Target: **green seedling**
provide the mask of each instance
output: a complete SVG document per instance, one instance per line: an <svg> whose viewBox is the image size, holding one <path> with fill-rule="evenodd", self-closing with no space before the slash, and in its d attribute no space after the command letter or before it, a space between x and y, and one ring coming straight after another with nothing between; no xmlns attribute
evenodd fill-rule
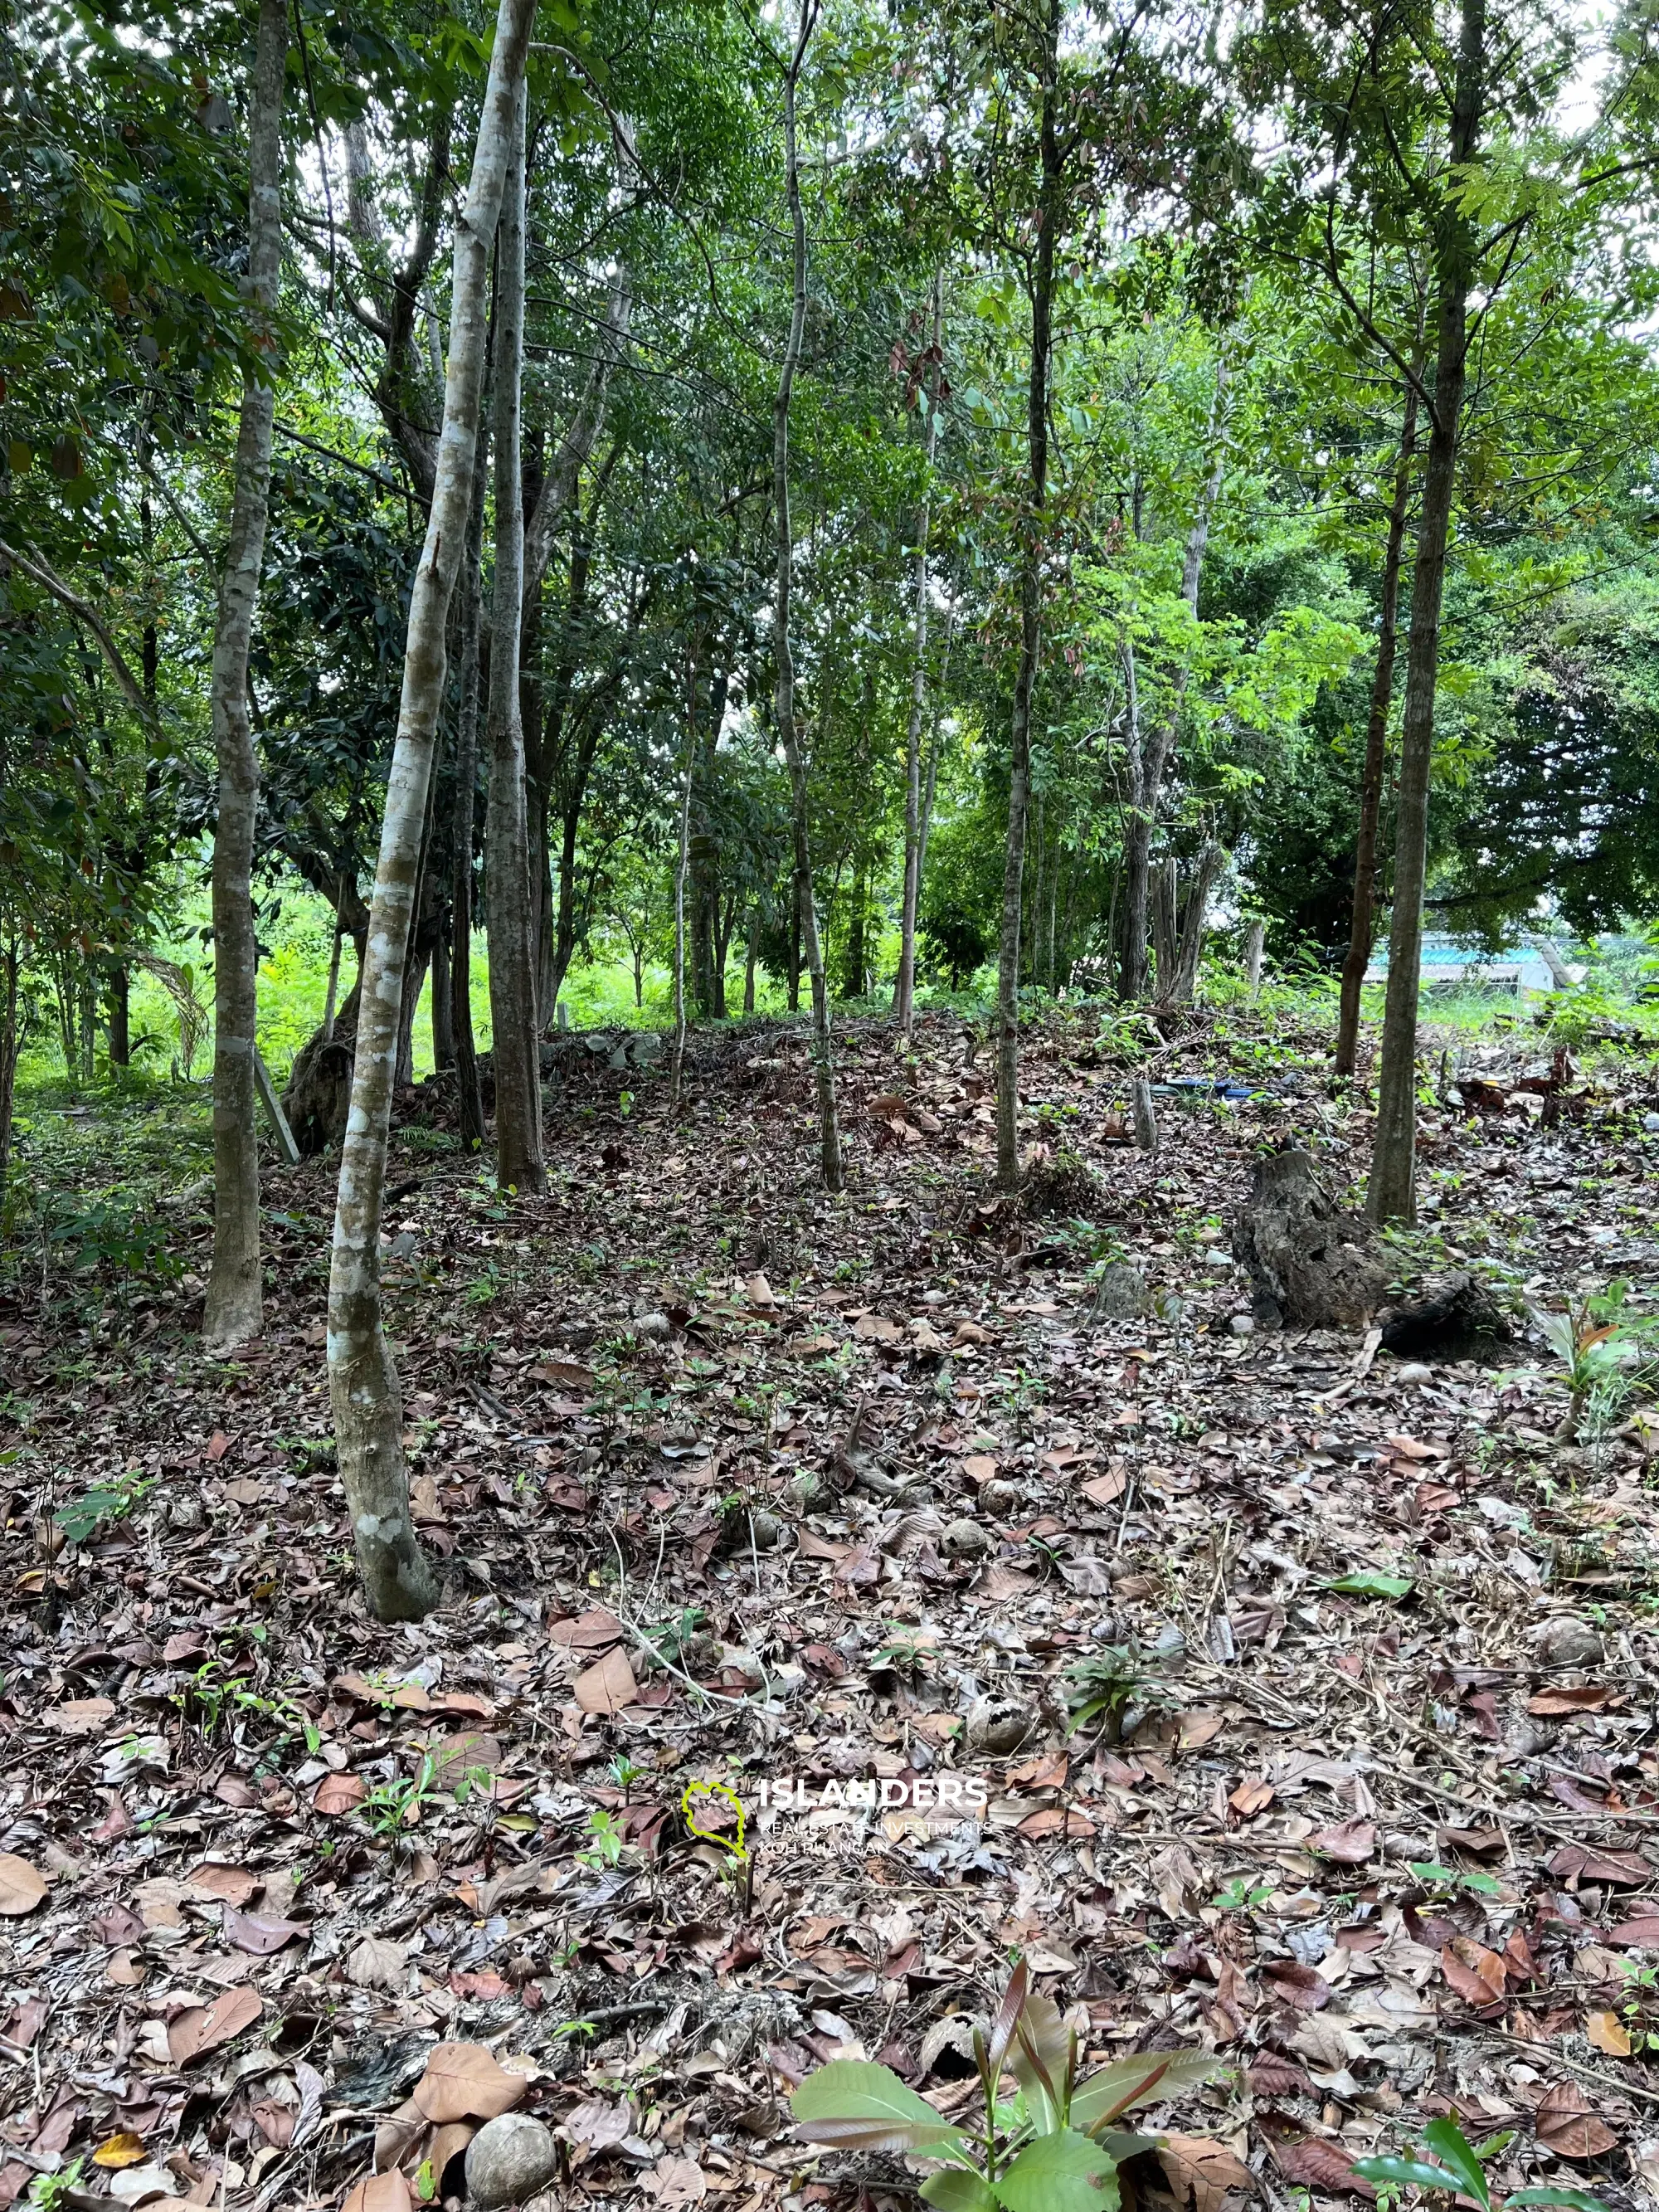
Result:
<svg viewBox="0 0 1659 2212"><path fill-rule="evenodd" d="M1353 2172L1382 2189L1414 2186L1431 2193L1471 2198L1482 2212L1495 2212L1495 2203L1485 2166L1513 2140L1512 2132L1501 2133L1474 2146L1455 2121L1443 2117L1429 2123L1413 2154L1402 2157L1389 2156L1356 2160ZM1550 2205L1571 2208L1571 2212L1608 2212L1603 2202L1587 2191L1548 2185L1510 2192L1501 2201L1503 2206Z"/></svg>

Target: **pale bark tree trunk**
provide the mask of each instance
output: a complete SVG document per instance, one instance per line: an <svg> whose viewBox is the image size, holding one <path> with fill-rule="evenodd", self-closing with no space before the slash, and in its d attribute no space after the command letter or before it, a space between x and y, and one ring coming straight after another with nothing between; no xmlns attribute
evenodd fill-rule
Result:
<svg viewBox="0 0 1659 2212"><path fill-rule="evenodd" d="M1396 812L1395 879L1376 1126L1366 1204L1373 1218L1413 1220L1415 1212L1416 1048L1441 606L1453 502L1468 353L1467 311L1474 259L1472 220L1448 191L1436 225L1437 337L1431 422L1416 547ZM1486 0L1462 0L1458 65L1448 151L1451 174L1474 159L1484 102Z"/></svg>
<svg viewBox="0 0 1659 2212"><path fill-rule="evenodd" d="M498 233L493 343L495 553L488 724L490 769L486 814L485 863L497 1183L503 1190L540 1194L546 1187L541 1126L534 901L531 891L520 660L524 550L520 428L525 295L525 94L520 87Z"/></svg>
<svg viewBox="0 0 1659 2212"><path fill-rule="evenodd" d="M1250 1002L1254 1004L1259 996L1261 985L1265 944L1265 922L1258 918L1249 923L1244 948L1244 963Z"/></svg>
<svg viewBox="0 0 1659 2212"><path fill-rule="evenodd" d="M1198 970L1206 937L1210 896L1224 863L1224 854L1214 839L1206 839L1195 860L1189 878L1188 899L1175 949L1172 971L1167 992L1160 988L1160 997L1172 1004L1190 1004L1194 999Z"/></svg>
<svg viewBox="0 0 1659 2212"><path fill-rule="evenodd" d="M895 1012L902 1038L908 1043L913 1025L916 921L921 860L921 736L926 702L932 472L936 454L942 344L943 269L936 270L933 283L931 337L933 371L931 393L927 378L922 378L919 392L927 409L925 446L927 477L918 514L915 580L915 612L911 696L907 738L905 841L899 969L895 994Z"/></svg>
<svg viewBox="0 0 1659 2212"><path fill-rule="evenodd" d="M817 0L801 0L799 29L784 77L786 190L793 233L793 293L792 315L775 407L774 477L776 568L774 634L775 719L790 776L794 868L799 915L812 999L813 1057L820 1127L820 1165L823 1188L834 1194L844 1187L836 1109L828 991L812 884L808 813L808 771L797 727L790 622L793 551L788 480L789 404L802 345L806 302L806 247L797 145L796 98L799 75L818 10Z"/></svg>
<svg viewBox="0 0 1659 2212"><path fill-rule="evenodd" d="M534 0L501 0L467 198L455 230L444 416L428 530L412 591L401 703L362 971L351 1103L342 1152L330 1283L328 1366L339 1461L361 1573L371 1607L381 1620L422 1618L435 1601L436 1586L416 1538L410 1507L398 1377L383 1330L379 1247L395 1049L434 742L445 686L447 616L457 573L465 556L483 367L486 270L512 150Z"/></svg>
<svg viewBox="0 0 1659 2212"><path fill-rule="evenodd" d="M267 520L275 401L272 319L276 301L282 250L281 125L287 43L286 0L261 0L250 112L250 201L248 270L245 286L252 342L263 358L243 387L229 534L217 608L211 678L211 711L218 769L218 805L212 869L212 910L215 939L215 1047L214 1075L215 1229L204 1323L204 1342L212 1350L228 1349L258 1335L262 1322L258 1176L253 1060L257 1024L257 950L251 890L259 773L250 717L247 668Z"/></svg>
<svg viewBox="0 0 1659 2212"><path fill-rule="evenodd" d="M1125 834L1125 935L1120 990L1125 999L1143 1000L1149 994L1148 945L1151 889L1151 850L1165 781L1176 744L1181 707L1189 672L1184 666L1178 673L1170 710L1142 744L1137 717L1133 714L1129 754L1130 807ZM1212 449L1211 470L1201 488L1185 547L1182 593L1195 618L1199 590L1212 517L1225 470L1224 404L1229 368L1224 354L1218 361L1210 424Z"/></svg>
<svg viewBox="0 0 1659 2212"><path fill-rule="evenodd" d="M1043 0L1042 17L1042 69L1039 129L1042 169L1036 262L1033 272L1030 356L1028 387L1028 479L1020 533L1020 645L1012 717L1009 805L1000 943L997 1007L997 1184L1010 1194L1019 1187L1018 1098L1019 984L1024 860L1030 786L1030 736L1033 696L1040 658L1042 550L1048 465L1048 385L1052 349L1052 303L1056 234L1061 207L1061 158L1057 134L1058 53L1061 0Z"/></svg>
<svg viewBox="0 0 1659 2212"><path fill-rule="evenodd" d="M485 465L489 431L481 408L474 453L473 483L462 580L460 696L457 729L455 784L452 838L453 854L451 895L452 1021L455 1037L459 1121L466 1152L478 1152L486 1140L471 1006L472 888L480 683L481 564Z"/></svg>
<svg viewBox="0 0 1659 2212"><path fill-rule="evenodd" d="M18 1017L18 992L21 957L17 941L14 938L1 964L4 972L3 1005L0 1006L0 1204L4 1201L13 1138L15 1073L22 1036Z"/></svg>
<svg viewBox="0 0 1659 2212"><path fill-rule="evenodd" d="M1416 385L1407 386L1389 522L1382 585L1378 643L1370 707L1362 776L1350 938L1342 977L1334 1073L1350 1077L1355 1069L1364 980L1373 948L1380 819L1398 630L1399 590L1416 434L1418 400Z"/></svg>
<svg viewBox="0 0 1659 2212"><path fill-rule="evenodd" d="M690 849L690 822L695 757L695 712L696 689L696 630L694 627L687 680L687 723L674 887L674 943L672 984L674 1032L670 1119L678 1119L680 1106L686 1026L686 889Z"/></svg>

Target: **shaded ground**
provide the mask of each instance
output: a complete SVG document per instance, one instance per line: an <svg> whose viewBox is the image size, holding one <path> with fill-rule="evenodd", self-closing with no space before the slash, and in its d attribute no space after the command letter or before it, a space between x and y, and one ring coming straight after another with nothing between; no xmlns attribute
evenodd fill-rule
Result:
<svg viewBox="0 0 1659 2212"><path fill-rule="evenodd" d="M784 2093L816 2061L856 2045L949 2106L967 2093L966 2027L1020 1951L1099 2051L1202 2043L1237 2070L1166 2120L1231 2144L1270 2205L1366 2197L1349 2164L1449 2109L1474 2137L1514 2130L1493 2172L1639 2201L1659 2167L1659 1874L1652 1611L1655 1515L1638 1396L1608 1391L1565 1439L1565 1386L1534 1334L1502 1368L1395 1361L1359 1333L1233 1333L1249 1297L1224 1253L1255 1153L1296 1137L1337 1187L1360 1170L1370 1122L1324 1083L1324 1037L1203 1019L1168 1043L1087 1011L1032 1040L1028 1101L1058 1211L1018 1214L987 1195L992 1110L975 1031L940 1018L906 1066L879 1026L844 1038L850 1194L820 1198L801 1033L765 1027L693 1041L684 1121L665 1127L666 1075L570 1047L548 1093L553 1193L509 1206L453 1146L439 1091L421 1093L399 1134L386 1270L422 1527L447 1576L442 1608L420 1627L383 1631L362 1613L329 1448L322 1352L331 1164L267 1171L271 1327L234 1363L196 1351L209 1194L199 1182L123 1220L137 1258L70 1235L27 1247L0 1302L0 1489L9 1489L0 1792L0 2204L82 2160L60 2203L160 2191L228 2206L337 2205L378 2159L405 2173L352 2199L373 2212L459 2187L468 2120L515 2098L559 2130L558 2204L786 2207L907 2201L901 2166L808 2154L789 2136ZM1516 1092L1528 1045L1495 1047L1428 1120L1429 1229L1391 1250L1400 1285L1471 1264L1508 1300L1559 1307L1617 1275L1655 1287L1653 1065L1626 1059ZM1156 1079L1229 1076L1256 1096L1161 1096L1158 1158L1115 1141L1131 1061ZM688 1832L681 1793L700 1779L743 1799L747 1859ZM440 2042L487 2045L499 2067L435 2105L428 2053ZM1101 1267L1128 1260L1147 1279L1141 1318L1092 1320ZM91 1180L111 1132L92 1115L53 1152ZM942 1775L983 1785L982 1813L917 1808ZM786 1780L854 1805L762 1808ZM1094 1696L1103 1715L1068 1735L1066 1709Z"/></svg>

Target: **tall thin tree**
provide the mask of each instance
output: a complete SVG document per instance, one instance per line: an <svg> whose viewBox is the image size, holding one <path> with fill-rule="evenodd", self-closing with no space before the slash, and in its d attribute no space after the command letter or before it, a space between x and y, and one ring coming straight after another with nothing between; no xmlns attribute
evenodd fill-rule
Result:
<svg viewBox="0 0 1659 2212"><path fill-rule="evenodd" d="M215 1031L214 1091L215 1228L203 1334L210 1349L225 1350L255 1336L263 1324L255 1080L258 957L251 885L259 780L248 691L248 660L267 523L275 402L275 319L282 252L281 126L287 47L287 0L260 0L250 110L249 263L244 284L250 344L257 360L244 380L228 546L218 598L211 674L211 714L219 773L211 894L215 948Z"/></svg>
<svg viewBox="0 0 1659 2212"><path fill-rule="evenodd" d="M328 1367L339 1462L361 1572L371 1608L382 1619L421 1618L434 1603L437 1589L414 1533L403 1445L401 1387L383 1327L379 1244L398 1024L434 748L445 687L447 613L465 547L483 372L487 266L511 161L535 0L501 0L466 202L457 223L451 284L451 320L442 425L429 520L411 593L401 703L362 968L352 1093L337 1190L329 1299Z"/></svg>
<svg viewBox="0 0 1659 2212"><path fill-rule="evenodd" d="M485 868L498 1184L504 1189L539 1194L546 1185L542 1140L536 964L536 903L530 884L524 737L520 670L525 539L520 437L525 301L525 95L520 85L498 230L493 347L495 463L495 555L488 733L490 769L486 817Z"/></svg>
<svg viewBox="0 0 1659 2212"><path fill-rule="evenodd" d="M1040 657L1042 574L1048 465L1048 382L1051 362L1056 236L1062 210L1063 161L1059 137L1059 52L1062 0L1040 0L1037 14L1037 88L1040 171L1036 249L1030 279L1031 323L1028 377L1027 477L1019 523L1018 580L1020 638L1012 716L1009 795L997 990L997 1184L1005 1194L1016 1192L1021 1181L1018 1147L1019 989L1024 864L1030 779L1030 723Z"/></svg>
<svg viewBox="0 0 1659 2212"><path fill-rule="evenodd" d="M839 1192L844 1179L836 1106L827 981L812 884L809 818L808 769L797 722L791 620L793 543L789 496L789 422L791 398L800 357L806 312L806 244L797 136L797 94L805 55L819 13L818 0L801 0L798 32L784 73L786 194L793 240L793 307L774 410L774 495L776 576L774 612L775 717L790 778L795 885L812 1001L812 1054L819 1116L821 1179L826 1192Z"/></svg>
<svg viewBox="0 0 1659 2212"><path fill-rule="evenodd" d="M916 927L922 856L922 732L927 697L931 497L942 386L943 266L934 273L927 368L917 383L918 399L926 411L925 453L927 471L918 510L914 589L915 599L910 703L907 731L905 839L902 900L900 960L895 994L895 1012L902 1036L908 1043L913 1026Z"/></svg>
<svg viewBox="0 0 1659 2212"><path fill-rule="evenodd" d="M480 684L481 562L488 431L481 407L475 450L473 486L462 580L460 620L461 652L452 836L453 864L451 897L451 996L460 1132L466 1150L476 1153L484 1144L485 1131L471 1006L471 948Z"/></svg>
<svg viewBox="0 0 1659 2212"><path fill-rule="evenodd" d="M1486 96L1486 0L1462 0L1457 62L1443 176L1434 231L1437 333L1435 371L1428 397L1430 427L1415 552L1396 812L1395 877L1376 1127L1366 1203L1375 1219L1413 1219L1415 1212L1416 1046L1442 597L1454 496L1468 352L1468 308L1478 259L1475 225L1465 192L1465 180L1477 153Z"/></svg>

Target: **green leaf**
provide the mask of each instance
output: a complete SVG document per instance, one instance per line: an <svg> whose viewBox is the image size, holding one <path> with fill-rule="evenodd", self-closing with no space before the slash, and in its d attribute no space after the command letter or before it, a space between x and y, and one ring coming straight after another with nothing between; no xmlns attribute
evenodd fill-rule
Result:
<svg viewBox="0 0 1659 2212"><path fill-rule="evenodd" d="M1604 2201L1588 2192L1571 2188L1544 2185L1508 2192L1504 2200L1505 2206L1523 2205L1556 2205L1571 2208L1571 2212L1610 2212Z"/></svg>
<svg viewBox="0 0 1659 2212"><path fill-rule="evenodd" d="M1118 2203L1115 2166L1109 2154L1085 2136L1069 2128L1041 2136L1027 2146L992 2185L997 2203L1007 2212L1104 2212Z"/></svg>
<svg viewBox="0 0 1659 2212"><path fill-rule="evenodd" d="M964 2141L963 2135L886 2067L868 2061L834 2060L817 2069L795 2089L791 2102L799 2132L808 2141L846 2149L920 2153L923 2155L946 2156Z"/></svg>
<svg viewBox="0 0 1659 2212"><path fill-rule="evenodd" d="M1483 2167L1471 2144L1455 2122L1443 2116L1430 2122L1424 2130L1422 2148L1436 2154L1444 2166L1461 2177L1464 2191L1485 2208L1490 2205L1490 2186Z"/></svg>
<svg viewBox="0 0 1659 2212"><path fill-rule="evenodd" d="M1224 2070L1212 2055L1200 2051L1177 2051L1140 2053L1115 2061L1088 2078L1073 2097L1070 2116L1074 2125L1091 2134L1140 2106L1165 2100L1217 2078Z"/></svg>
<svg viewBox="0 0 1659 2212"><path fill-rule="evenodd" d="M1459 2194L1463 2185L1458 2176L1445 2168L1409 2158L1378 2157L1355 2160L1352 2172L1371 2183L1395 2185L1407 2184L1422 2188Z"/></svg>
<svg viewBox="0 0 1659 2212"><path fill-rule="evenodd" d="M1400 1598L1408 1594L1413 1587L1413 1578L1371 1570L1361 1570L1326 1583L1323 1587L1334 1592L1383 1597Z"/></svg>
<svg viewBox="0 0 1659 2212"><path fill-rule="evenodd" d="M941 2212L997 2212L997 2201L993 2191L979 2174L958 2168L950 2168L929 2176L922 2184L920 2193L924 2202L941 2209Z"/></svg>

